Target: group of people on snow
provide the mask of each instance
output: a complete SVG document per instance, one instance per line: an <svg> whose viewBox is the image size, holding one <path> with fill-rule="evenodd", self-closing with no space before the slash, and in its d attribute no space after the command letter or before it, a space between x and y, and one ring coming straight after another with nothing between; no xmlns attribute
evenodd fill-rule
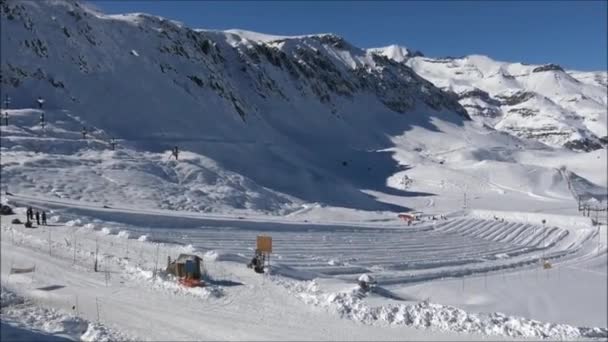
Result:
<svg viewBox="0 0 608 342"><path fill-rule="evenodd" d="M37 224L37 225L41 225L41 221L43 225L47 225L47 215L45 211L43 211L40 213L37 209L34 213L34 210L30 207L28 207L27 211L26 209L27 222L33 222L35 217Z"/></svg>

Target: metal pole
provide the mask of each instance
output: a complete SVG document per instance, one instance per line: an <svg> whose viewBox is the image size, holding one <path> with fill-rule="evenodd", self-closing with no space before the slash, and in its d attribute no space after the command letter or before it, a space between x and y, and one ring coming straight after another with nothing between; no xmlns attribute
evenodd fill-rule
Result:
<svg viewBox="0 0 608 342"><path fill-rule="evenodd" d="M96 245L95 256L94 267L94 271L97 272L98 258L98 239L95 240Z"/></svg>
<svg viewBox="0 0 608 342"><path fill-rule="evenodd" d="M158 266L158 257L160 244L158 242L157 244L156 252L155 263L154 274L154 278L156 278Z"/></svg>
<svg viewBox="0 0 608 342"><path fill-rule="evenodd" d="M545 226L546 221L543 218L542 222L543 226L543 233L542 231L543 237L542 241L543 245L543 250L542 257L543 255L543 260L544 262L545 254L545 237L546 233Z"/></svg>
<svg viewBox="0 0 608 342"><path fill-rule="evenodd" d="M76 233L74 229L73 240L74 247L73 250L73 264L77 263L76 262Z"/></svg>
<svg viewBox="0 0 608 342"><path fill-rule="evenodd" d="M598 238L597 253L598 257L600 253L600 244L601 240L600 235L600 227L601 227L599 224L597 230L599 231L597 232Z"/></svg>
<svg viewBox="0 0 608 342"><path fill-rule="evenodd" d="M98 297L96 297L96 305L97 317L97 321L98 323L100 319L100 315L99 304Z"/></svg>

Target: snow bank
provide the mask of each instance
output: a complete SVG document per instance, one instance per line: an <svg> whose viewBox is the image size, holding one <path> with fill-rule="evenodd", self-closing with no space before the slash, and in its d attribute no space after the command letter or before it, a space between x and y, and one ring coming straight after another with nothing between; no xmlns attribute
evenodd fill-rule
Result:
<svg viewBox="0 0 608 342"><path fill-rule="evenodd" d="M87 329L84 334L80 337L81 341L102 342L114 341L115 340L112 336L113 334L104 326L98 323L89 323Z"/></svg>
<svg viewBox="0 0 608 342"><path fill-rule="evenodd" d="M65 223L66 226L72 227L76 226L80 226L82 225L82 221L79 219L74 219L76 220L71 220Z"/></svg>
<svg viewBox="0 0 608 342"><path fill-rule="evenodd" d="M405 325L417 328L428 328L445 331L525 338L560 339L587 338L608 338L608 328L596 328L576 327L564 324L545 323L520 317L505 315L501 313L477 314L468 313L463 310L450 306L430 303L426 301L413 304L388 305L373 307L367 304L361 299L366 296L358 289L334 293L325 293L320 290L316 281L296 282L274 277L272 280L282 285L306 303L327 308L339 314L343 317L368 324L384 324Z"/></svg>
<svg viewBox="0 0 608 342"><path fill-rule="evenodd" d="M148 235L144 235L146 234L139 236L137 240L141 242L149 241L148 240Z"/></svg>
<svg viewBox="0 0 608 342"><path fill-rule="evenodd" d="M115 230L111 228L105 227L104 227L98 232L103 235L110 235L115 233Z"/></svg>
<svg viewBox="0 0 608 342"><path fill-rule="evenodd" d="M1 315L2 321L10 325L16 324L23 328L30 330L36 330L51 334L69 338L74 340L93 341L123 341L130 340L130 338L118 332L109 329L100 323L91 323L81 318L52 309L41 307L2 286L1 291L1 295L2 311Z"/></svg>
<svg viewBox="0 0 608 342"><path fill-rule="evenodd" d="M216 251L212 250L206 252L203 257L203 260L208 261L214 261L218 258L218 254Z"/></svg>
<svg viewBox="0 0 608 342"><path fill-rule="evenodd" d="M0 293L0 307L2 308L14 305L21 304L25 301L24 300L23 298L18 296L13 292L6 290L3 286L2 289Z"/></svg>
<svg viewBox="0 0 608 342"><path fill-rule="evenodd" d="M358 281L367 283L371 283L375 282L374 278L371 276L367 274L362 274L358 279Z"/></svg>
<svg viewBox="0 0 608 342"><path fill-rule="evenodd" d="M120 238L128 239L130 234L129 232L125 230L122 230L118 232L117 237Z"/></svg>
<svg viewBox="0 0 608 342"><path fill-rule="evenodd" d="M190 244L183 246L181 249L182 252L185 253L189 254L193 254L197 252L196 248L191 244Z"/></svg>

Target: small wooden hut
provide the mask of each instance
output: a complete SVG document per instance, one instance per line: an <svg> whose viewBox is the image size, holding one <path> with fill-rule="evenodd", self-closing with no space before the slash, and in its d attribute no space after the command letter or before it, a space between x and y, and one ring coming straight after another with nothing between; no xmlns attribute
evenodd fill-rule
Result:
<svg viewBox="0 0 608 342"><path fill-rule="evenodd" d="M172 261L169 258L166 272L175 275L183 285L190 286L200 286L204 284L201 280L202 273L202 269L201 265L202 259L198 256L190 254L180 254L176 260Z"/></svg>

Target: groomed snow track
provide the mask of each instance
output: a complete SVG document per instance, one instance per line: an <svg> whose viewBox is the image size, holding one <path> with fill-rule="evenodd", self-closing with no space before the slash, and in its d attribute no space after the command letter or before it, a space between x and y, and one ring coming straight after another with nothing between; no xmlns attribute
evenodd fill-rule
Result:
<svg viewBox="0 0 608 342"><path fill-rule="evenodd" d="M398 228L370 228L341 226L320 228L293 227L296 229L274 230L265 230L262 223L259 229L232 227L222 229L201 227L197 229L148 229L134 228L138 233L149 235L151 239L173 243L188 244L201 251L215 250L248 258L252 255L256 235L264 233L273 236L273 263L281 268L293 268L315 276L330 276L353 281L362 273L371 273L383 285L423 281L446 277L455 277L503 269L514 268L539 263L540 258L552 259L565 257L576 253L584 242L593 237L592 231L572 237L567 230L555 227L543 227L531 224L471 218L458 218L431 224Z"/></svg>

